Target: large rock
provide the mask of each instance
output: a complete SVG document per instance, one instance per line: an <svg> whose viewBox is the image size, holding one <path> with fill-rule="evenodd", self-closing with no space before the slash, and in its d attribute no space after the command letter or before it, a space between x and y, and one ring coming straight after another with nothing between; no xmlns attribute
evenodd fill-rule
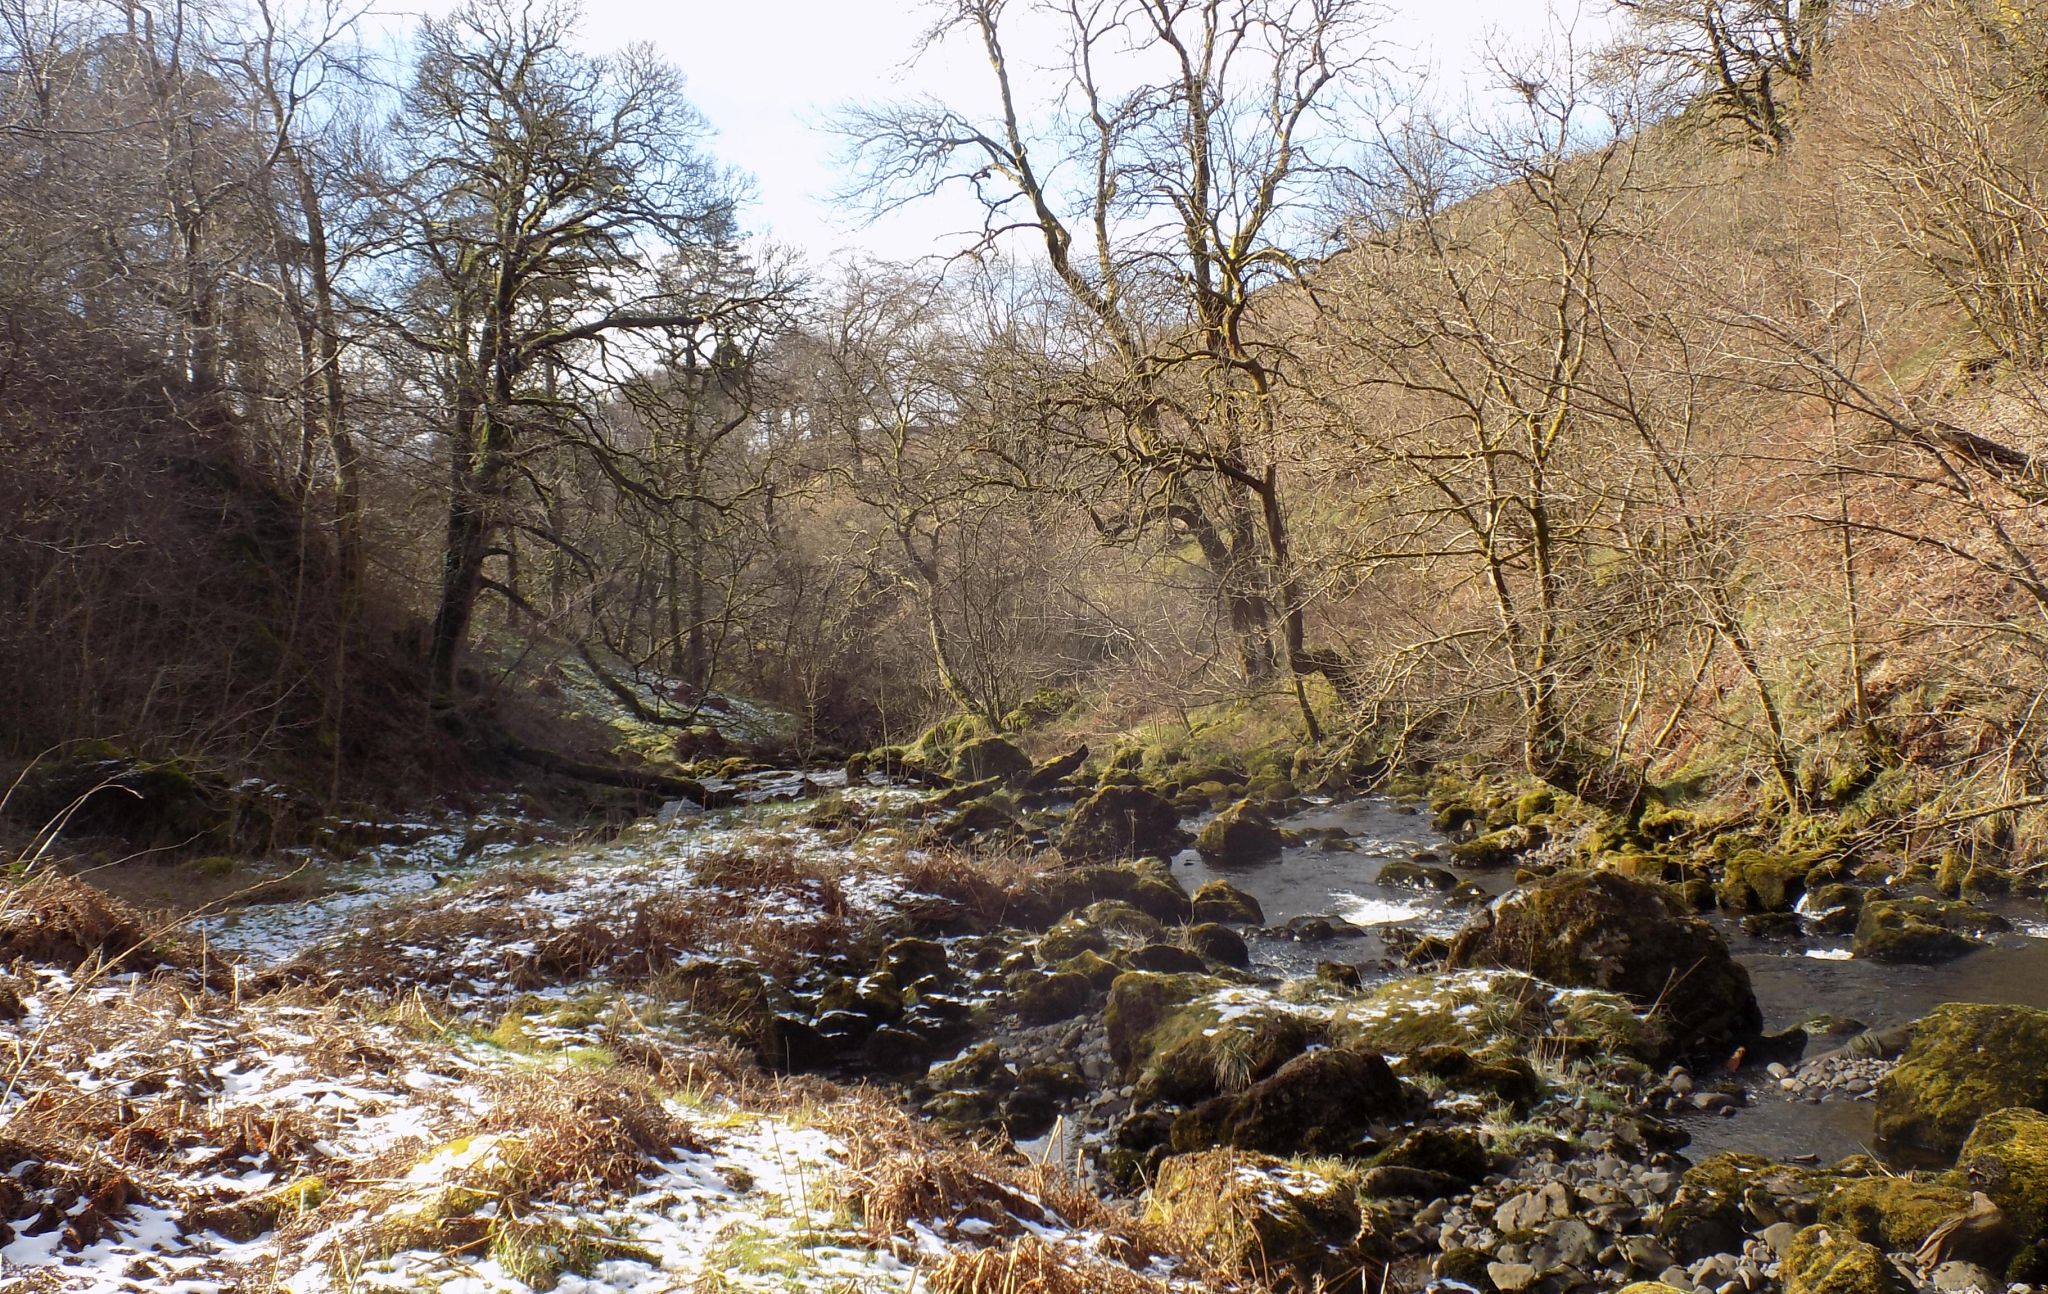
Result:
<svg viewBox="0 0 2048 1294"><path fill-rule="evenodd" d="M1819 1221L1890 1252L1917 1250L1929 1234L1970 1207L1970 1192L1948 1183L1882 1174L1843 1182L1831 1188L1820 1202Z"/></svg>
<svg viewBox="0 0 2048 1294"><path fill-rule="evenodd" d="M1224 1148L1171 1157L1163 1162L1145 1205L1145 1219L1229 1272L1285 1290L1377 1291L1382 1248L1379 1219L1361 1211L1350 1175L1316 1165L1302 1164L1236 1149Z"/></svg>
<svg viewBox="0 0 2048 1294"><path fill-rule="evenodd" d="M1203 856L1218 865L1236 867L1276 861L1282 856L1283 839L1279 830L1259 808L1248 799L1241 800L1220 812L1202 828L1196 843Z"/></svg>
<svg viewBox="0 0 2048 1294"><path fill-rule="evenodd" d="M1724 1153L1707 1158L1686 1171L1676 1194L1658 1219L1657 1236L1681 1260L1692 1260L1720 1253L1741 1251L1746 1234L1780 1222L1811 1222L1818 1199L1819 1185L1808 1171L1748 1154Z"/></svg>
<svg viewBox="0 0 2048 1294"><path fill-rule="evenodd" d="M1809 855L1776 855L1745 849L1727 862L1722 881L1716 888L1717 898L1725 909L1748 912L1789 912L1805 891L1807 875L1818 861Z"/></svg>
<svg viewBox="0 0 2048 1294"><path fill-rule="evenodd" d="M1074 807L1059 843L1060 852L1072 861L1107 862L1139 857L1169 857L1185 845L1187 837L1179 826L1179 814L1170 801L1140 786L1114 785L1104 787Z"/></svg>
<svg viewBox="0 0 2048 1294"><path fill-rule="evenodd" d="M2021 1006L1947 1003L1918 1022L1901 1063L1878 1083L1874 1130L1882 1142L1948 1156L1961 1148L1980 1118L1992 1112L2013 1107L2048 1109L2048 1013Z"/></svg>
<svg viewBox="0 0 2048 1294"><path fill-rule="evenodd" d="M971 740L960 746L955 753L950 768L951 776L961 782L976 783L993 779L1006 786L1022 782L1034 770L1031 759L1012 742L1000 736L989 736Z"/></svg>
<svg viewBox="0 0 2048 1294"><path fill-rule="evenodd" d="M1385 981L1347 1006L1330 1028L1333 1038L1392 1054L1412 1055L1430 1048L1458 1048L1493 1063L1516 1062L1532 1051L1560 1055L1624 1056L1650 1060L1668 1051L1668 1035L1628 999L1618 994L1596 991L1567 991L1522 974L1492 970L1467 970L1423 974Z"/></svg>
<svg viewBox="0 0 2048 1294"><path fill-rule="evenodd" d="M1196 922L1232 922L1257 925L1264 922L1263 910L1257 899L1226 880L1216 879L1199 885L1191 898L1191 918Z"/></svg>
<svg viewBox="0 0 2048 1294"><path fill-rule="evenodd" d="M1009 919L1029 927L1048 926L1065 914L1108 899L1123 902L1159 921L1177 924L1188 920L1190 909L1189 895L1163 862L1140 860L1132 863L1090 865L1053 870L1039 877L1013 899Z"/></svg>
<svg viewBox="0 0 2048 1294"><path fill-rule="evenodd" d="M1980 1119L1960 1153L1957 1166L1974 1189L1982 1191L2003 1213L2018 1237L2025 1242L2048 1240L2048 1116L2027 1107L1993 1111Z"/></svg>
<svg viewBox="0 0 2048 1294"><path fill-rule="evenodd" d="M1398 1119L1407 1112L1408 1100L1401 1083L1381 1055L1348 1049L1322 1048L1300 1054L1242 1092L1212 1098L1177 1118L1171 1133L1173 1148L1184 1151L1224 1145L1279 1154L1351 1154L1374 1124Z"/></svg>
<svg viewBox="0 0 2048 1294"><path fill-rule="evenodd" d="M1746 970L1734 960L1719 932L1689 912L1674 893L1660 884L1610 872L1565 872L1514 893L1481 913L1454 938L1446 964L1454 968L1491 966L1518 969L1561 986L1606 989L1653 1008L1668 1030L1673 1054L1722 1057L1760 1034L1763 1019Z"/></svg>
<svg viewBox="0 0 2048 1294"><path fill-rule="evenodd" d="M1939 963L1986 946L1976 935L2005 927L2007 922L1964 904L1919 897L1868 900L1863 904L1855 931L1853 950L1856 958L1893 963Z"/></svg>
<svg viewBox="0 0 2048 1294"><path fill-rule="evenodd" d="M1166 1102L1191 1106L1229 1089L1241 1090L1261 1080L1326 1036L1326 1022L1291 1010L1286 1004L1238 989L1206 975L1130 972L1113 981L1105 1016L1110 1053L1127 1079L1134 1081L1138 1105Z"/></svg>

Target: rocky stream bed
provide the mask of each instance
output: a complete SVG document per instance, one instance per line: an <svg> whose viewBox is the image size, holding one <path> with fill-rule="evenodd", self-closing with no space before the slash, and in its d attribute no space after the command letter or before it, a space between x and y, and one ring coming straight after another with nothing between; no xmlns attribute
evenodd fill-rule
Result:
<svg viewBox="0 0 2048 1294"><path fill-rule="evenodd" d="M1760 857L1731 868L1718 897L1484 842L1505 830L1386 798L1242 803L1189 815L1137 786L999 770L1024 793L1004 802L915 788L857 767L854 775L757 772L717 788L743 806L710 814L681 803L611 839L577 844L517 818L385 825L317 898L211 917L119 965L44 909L11 903L0 926L12 950L0 1027L16 1061L6 1092L0 1278L29 1289L870 1290L1424 1289L1556 1294L1654 1283L1681 1291L1859 1294L2039 1288L2048 1282L2048 1005L2048 929L2020 898L1958 904L1805 860L1789 891Z"/></svg>

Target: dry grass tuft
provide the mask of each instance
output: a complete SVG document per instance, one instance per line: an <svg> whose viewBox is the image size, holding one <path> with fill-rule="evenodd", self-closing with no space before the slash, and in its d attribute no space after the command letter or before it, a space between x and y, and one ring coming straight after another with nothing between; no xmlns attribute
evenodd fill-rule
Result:
<svg viewBox="0 0 2048 1294"><path fill-rule="evenodd" d="M932 1294L1173 1294L1173 1285L1071 1246L1058 1246L1030 1236L998 1248L950 1254L927 1272L924 1287Z"/></svg>
<svg viewBox="0 0 2048 1294"><path fill-rule="evenodd" d="M646 1077L624 1070L579 1070L529 1072L501 1080L491 1110L473 1129L472 1134L501 1133L516 1137L522 1147L517 1168L534 1183L525 1198L534 1199L579 1186L598 1185L616 1189L633 1187L654 1161L699 1146L687 1125L665 1108Z"/></svg>
<svg viewBox="0 0 2048 1294"><path fill-rule="evenodd" d="M21 882L8 884L0 899L0 965L19 960L73 970L89 962L110 966L118 962L128 969L188 964L189 959L176 947L160 939L141 912L91 884L57 872L45 872Z"/></svg>

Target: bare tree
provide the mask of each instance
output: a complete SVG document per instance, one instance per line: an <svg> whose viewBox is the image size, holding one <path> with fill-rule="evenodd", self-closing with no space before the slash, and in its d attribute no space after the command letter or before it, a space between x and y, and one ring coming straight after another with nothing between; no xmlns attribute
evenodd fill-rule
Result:
<svg viewBox="0 0 2048 1294"><path fill-rule="evenodd" d="M867 197L886 209L956 185L973 192L987 216L973 247L992 250L1014 233L1032 239L1092 330L1100 433L1094 448L1117 466L1133 503L1104 526L1173 527L1198 544L1254 682L1284 662L1311 732L1317 724L1301 682L1315 671L1343 678L1342 660L1309 644L1307 595L1293 560L1277 409L1289 362L1286 346L1260 330L1254 307L1264 289L1297 275L1316 232L1317 203L1342 138L1322 117L1370 80L1372 8L1349 0L1043 2L1029 15L1062 31L1067 60L1042 86L1020 79L1005 49L1016 17L1002 0L961 0L948 6L925 43L928 50L956 37L976 44L990 67L988 110L976 113L929 101L851 111L842 118Z"/></svg>
<svg viewBox="0 0 2048 1294"><path fill-rule="evenodd" d="M569 47L569 11L553 7L478 3L423 25L417 72L395 125L401 169L393 180L394 250L412 289L384 321L431 364L448 449L449 504L440 593L429 644L429 677L437 698L447 701L490 556L514 520L509 507L535 445L576 443L580 410L571 393L601 388L613 378L617 347L638 333L697 329L743 303L680 301L658 272L662 251L729 237L734 194L730 182L700 151L705 125L684 98L679 75L642 46L614 58L587 56Z"/></svg>

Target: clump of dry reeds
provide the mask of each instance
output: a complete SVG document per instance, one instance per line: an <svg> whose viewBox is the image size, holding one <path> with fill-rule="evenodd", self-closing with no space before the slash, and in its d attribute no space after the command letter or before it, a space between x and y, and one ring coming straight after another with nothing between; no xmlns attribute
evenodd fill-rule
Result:
<svg viewBox="0 0 2048 1294"><path fill-rule="evenodd" d="M926 1272L925 1287L932 1294L1172 1294L1174 1287L1162 1280L1071 1246L1061 1246L1028 1236L997 1248L950 1254Z"/></svg>
<svg viewBox="0 0 2048 1294"><path fill-rule="evenodd" d="M44 871L0 889L0 965L19 960L73 970L87 963L131 969L187 964L189 957L152 925L140 911L89 883L56 871Z"/></svg>

